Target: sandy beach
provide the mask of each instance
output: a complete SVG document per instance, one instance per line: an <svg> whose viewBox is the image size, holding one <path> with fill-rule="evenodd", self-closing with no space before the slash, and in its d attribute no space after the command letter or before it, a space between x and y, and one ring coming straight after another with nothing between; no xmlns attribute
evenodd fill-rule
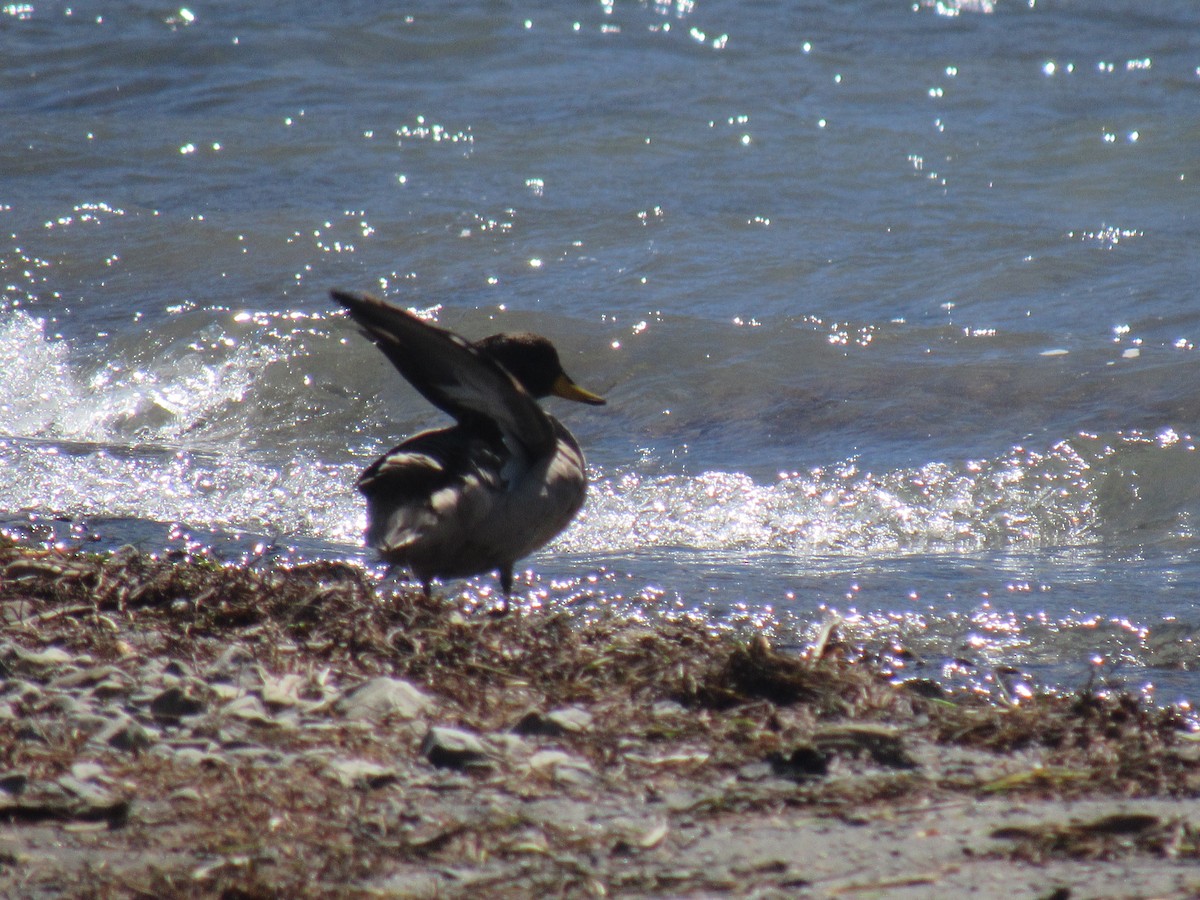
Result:
<svg viewBox="0 0 1200 900"><path fill-rule="evenodd" d="M105 556L2 544L0 559L0 896L405 897L642 896L1092 898L1191 897L1200 892L1200 745L1177 710L1151 709L1131 695L1101 692L1033 697L1002 705L920 684L895 686L870 656L841 642L835 628L803 653L779 653L763 636L716 634L693 622L581 621L563 612L524 610L501 617L377 584L361 569L336 563L237 569L202 558L158 559L129 550Z"/></svg>

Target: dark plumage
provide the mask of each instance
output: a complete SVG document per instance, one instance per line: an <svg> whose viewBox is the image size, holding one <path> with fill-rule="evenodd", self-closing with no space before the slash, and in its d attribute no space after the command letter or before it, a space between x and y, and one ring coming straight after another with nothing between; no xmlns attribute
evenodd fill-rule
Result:
<svg viewBox="0 0 1200 900"><path fill-rule="evenodd" d="M428 594L432 579L464 577L497 569L506 597L511 591L514 562L540 548L564 529L582 506L587 488L583 454L572 434L536 402L551 394L590 404L604 404L606 400L579 387L564 372L556 350L546 338L526 333L494 335L473 343L368 294L334 291L332 295L418 392L457 421L452 427L418 433L375 460L356 482L368 503L367 541L390 563L408 566Z"/></svg>

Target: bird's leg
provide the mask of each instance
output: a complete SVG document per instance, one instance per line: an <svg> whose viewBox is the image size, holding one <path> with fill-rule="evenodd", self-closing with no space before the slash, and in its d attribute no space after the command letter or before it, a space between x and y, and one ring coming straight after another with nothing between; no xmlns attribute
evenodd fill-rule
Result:
<svg viewBox="0 0 1200 900"><path fill-rule="evenodd" d="M512 564L500 567L499 572L500 583L504 594L503 598L499 605L492 611L492 615L501 616L506 615L509 610L509 601L511 594L513 579L513 573Z"/></svg>

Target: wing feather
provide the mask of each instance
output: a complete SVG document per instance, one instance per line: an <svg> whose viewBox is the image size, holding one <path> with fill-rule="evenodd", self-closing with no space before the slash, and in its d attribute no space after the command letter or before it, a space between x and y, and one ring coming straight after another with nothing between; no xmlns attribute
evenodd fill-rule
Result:
<svg viewBox="0 0 1200 900"><path fill-rule="evenodd" d="M402 309L365 293L335 290L330 293L411 385L434 405L462 424L482 418L494 423L510 446L515 442L533 457L553 452L555 441L553 425L535 399L500 366L458 335L424 321Z"/></svg>

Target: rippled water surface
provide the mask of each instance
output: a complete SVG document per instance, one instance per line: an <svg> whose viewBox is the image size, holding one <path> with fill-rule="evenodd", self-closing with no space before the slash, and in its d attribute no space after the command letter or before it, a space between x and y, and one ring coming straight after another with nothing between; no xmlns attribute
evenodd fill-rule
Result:
<svg viewBox="0 0 1200 900"><path fill-rule="evenodd" d="M1200 698L1199 461L1192 436L1200 418L1200 195L1200 8L1189 2L737 2L296 4L92 2L7 4L0 15L0 429L0 526L32 541L208 547L235 559L266 543L293 557L329 555L366 559L355 474L402 436L439 420L326 299L330 286L376 291L472 338L503 329L535 329L555 339L575 379L610 398L604 409L553 405L586 448L595 480L584 515L554 545L531 559L519 586L531 603L696 614L795 641L835 610L851 635L906 646L905 672L992 684L1007 665L1042 683L1074 688L1097 674L1155 688L1160 699ZM486 594L491 579L447 588Z"/></svg>

